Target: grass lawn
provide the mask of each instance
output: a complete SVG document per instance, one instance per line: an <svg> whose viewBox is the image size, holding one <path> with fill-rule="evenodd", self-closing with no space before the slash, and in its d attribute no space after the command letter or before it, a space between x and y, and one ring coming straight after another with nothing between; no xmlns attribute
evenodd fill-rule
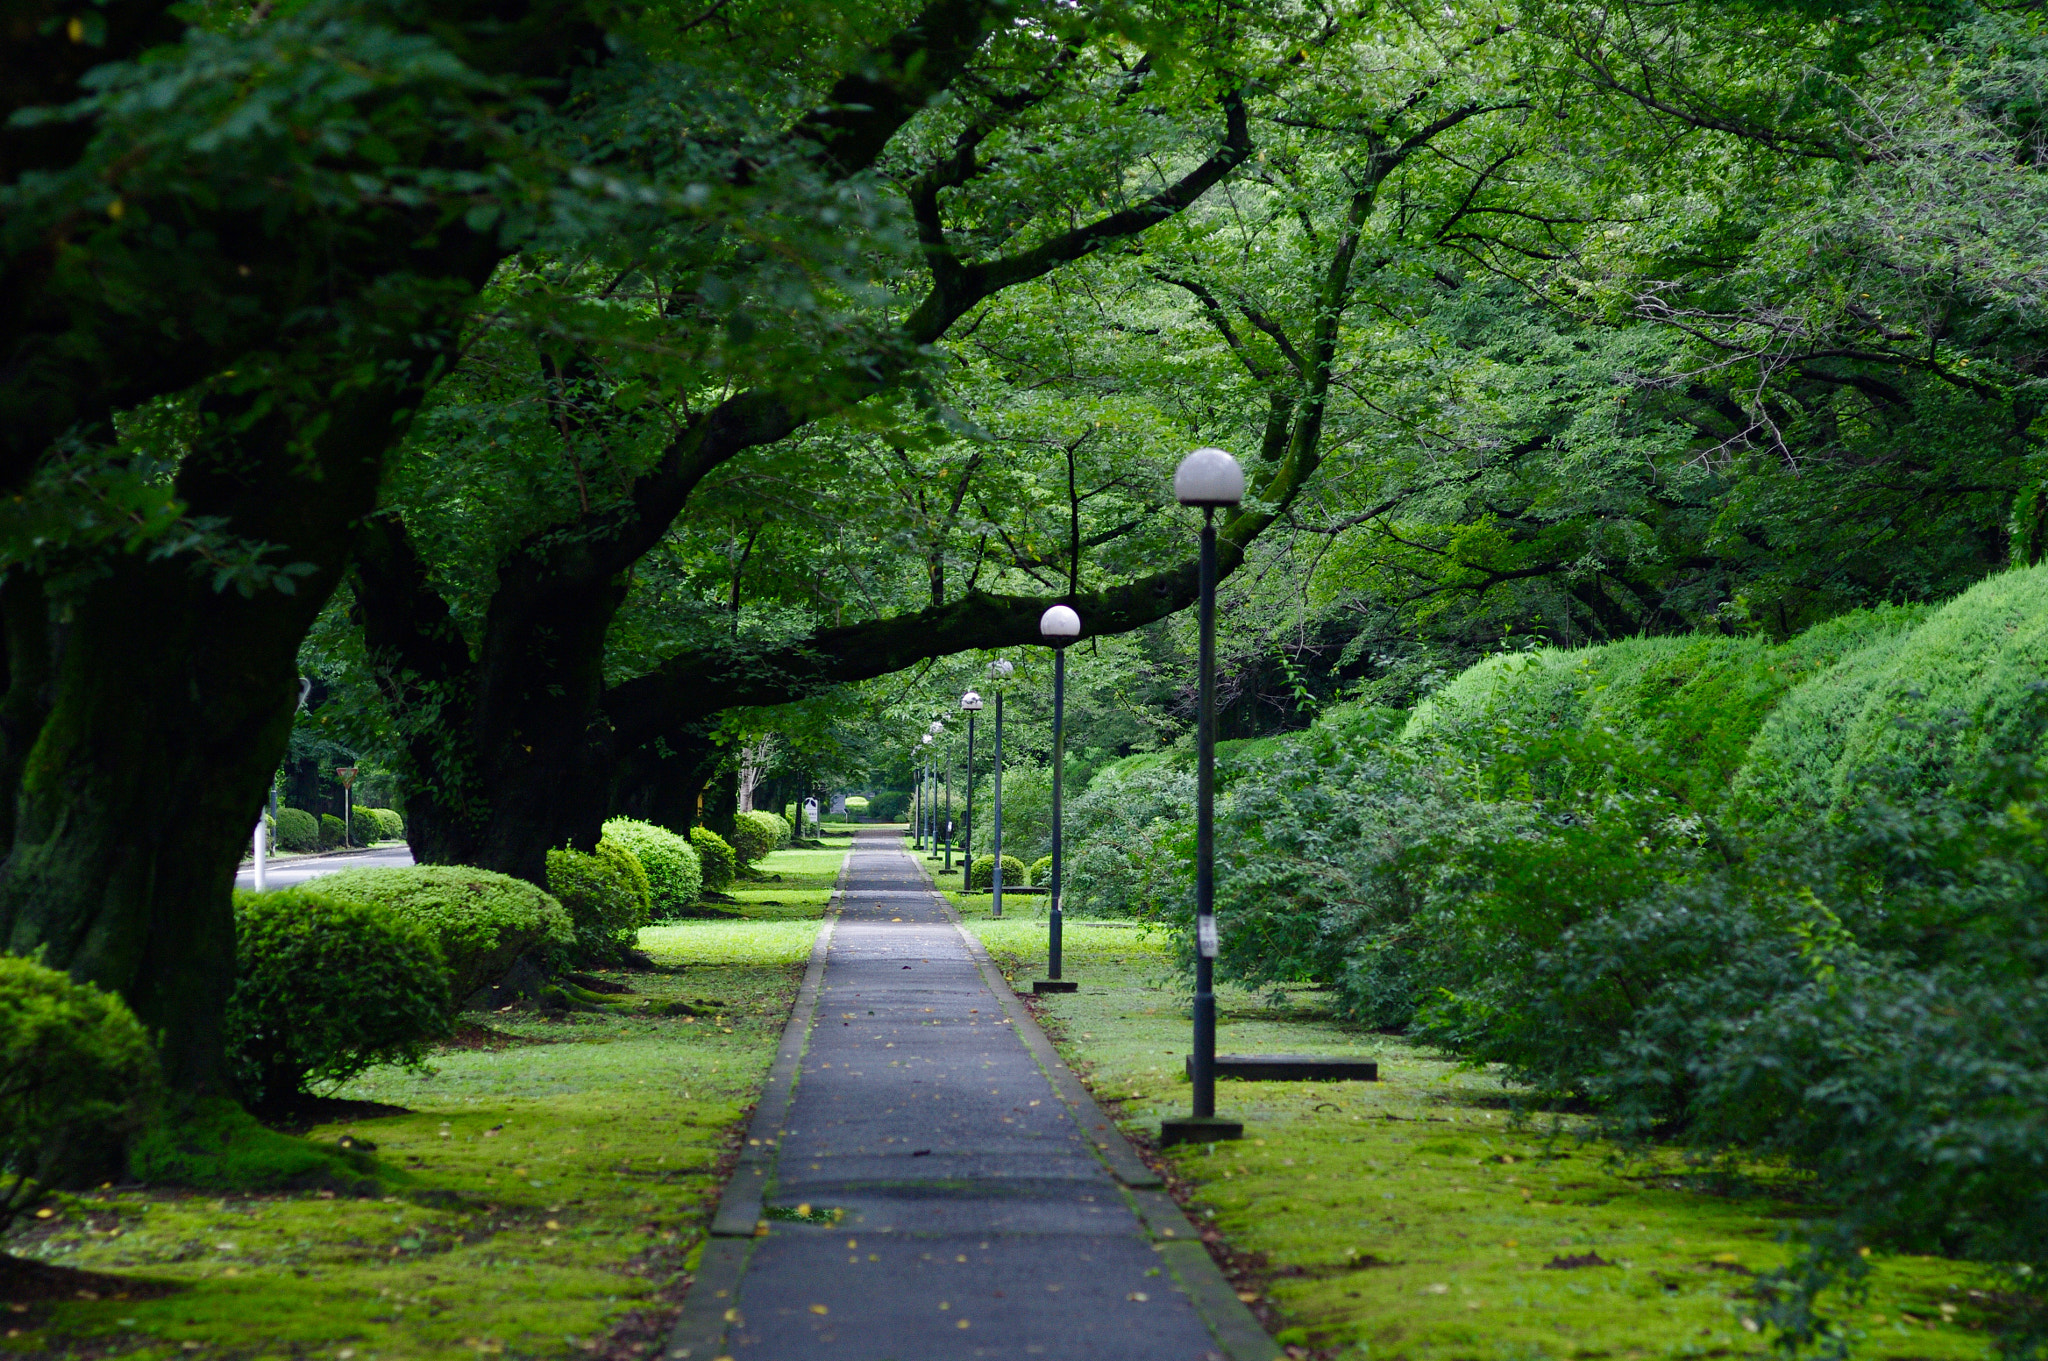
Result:
<svg viewBox="0 0 2048 1361"><path fill-rule="evenodd" d="M1788 1260L1778 1237L1800 1214L1796 1203L1766 1194L1716 1195L1668 1159L1656 1166L1615 1161L1612 1149L1540 1123L1518 1126L1496 1080L1385 1036L1329 1021L1315 994L1292 994L1277 1008L1236 988L1219 994L1221 1052L1346 1054L1378 1059L1380 1083L1219 1083L1219 1112L1246 1122L1244 1141L1171 1150L1165 1157L1180 1196L1221 1232L1243 1292L1298 1355L1432 1360L1763 1355L1772 1349L1752 1318L1750 1275ZM1063 971L1082 991L1032 1002L1057 1044L1127 1131L1145 1140L1163 1116L1186 1112L1189 1028L1166 937L1119 924L1068 922ZM1984 1357L1988 1349L1969 1269L1937 1259L1893 1256L1879 1261L1870 1298L1846 1310L1860 1356L1890 1358ZM1021 989L1045 973L1044 901L1007 903L1003 922L986 920L986 894L964 901L970 925Z"/></svg>
<svg viewBox="0 0 2048 1361"><path fill-rule="evenodd" d="M829 826L821 839L826 849L791 849L775 852L755 867L767 880L741 878L726 890L749 919L813 920L822 914L845 857L852 844L852 835L835 835Z"/></svg>
<svg viewBox="0 0 2048 1361"><path fill-rule="evenodd" d="M743 907L748 919L695 921L646 929L641 940L660 972L609 975L653 999L716 1003L696 1018L470 1016L464 1045L442 1049L424 1074L379 1068L334 1095L403 1109L315 1127L306 1137L331 1143L346 1135L375 1143L386 1194L361 1199L320 1193L225 1194L115 1187L61 1201L55 1213L9 1235L8 1252L57 1264L138 1278L0 1316L0 1357L322 1357L345 1361L467 1356L628 1358L656 1350L722 1183L722 1168L775 1049L818 925L829 883L844 850L777 852L763 868L784 875L780 903ZM154 1297L148 1282L180 1287Z"/></svg>

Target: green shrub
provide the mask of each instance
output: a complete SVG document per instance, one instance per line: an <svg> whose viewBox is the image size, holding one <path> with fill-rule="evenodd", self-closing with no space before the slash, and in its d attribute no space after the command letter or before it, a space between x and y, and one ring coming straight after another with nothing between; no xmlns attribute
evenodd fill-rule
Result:
<svg viewBox="0 0 2048 1361"><path fill-rule="evenodd" d="M703 890L703 873L698 854L688 840L665 828L650 823L616 817L603 824L603 837L631 851L645 872L649 885L653 917L658 920L679 914L695 903Z"/></svg>
<svg viewBox="0 0 2048 1361"><path fill-rule="evenodd" d="M722 892L731 886L737 875L738 860L733 846L710 829L699 826L691 829L689 838L698 855L701 868L703 890L707 892Z"/></svg>
<svg viewBox="0 0 2048 1361"><path fill-rule="evenodd" d="M906 790L896 791L885 791L868 797L866 815L869 820L879 822L892 822L905 820L911 800L911 793Z"/></svg>
<svg viewBox="0 0 2048 1361"><path fill-rule="evenodd" d="M354 810L356 816L364 820L364 830L366 834L373 822L377 839L386 840L402 840L405 836L403 818L393 810L383 808L359 807Z"/></svg>
<svg viewBox="0 0 2048 1361"><path fill-rule="evenodd" d="M437 950L449 975L451 1003L458 1008L475 992L500 980L520 956L531 951L566 949L574 943L573 927L566 909L554 897L528 882L492 871L460 866L362 867L319 878L319 894L383 908L396 918L422 928Z"/></svg>
<svg viewBox="0 0 2048 1361"><path fill-rule="evenodd" d="M321 825L312 813L298 809L280 806L274 818L276 846L283 850L306 852L320 849Z"/></svg>
<svg viewBox="0 0 2048 1361"><path fill-rule="evenodd" d="M313 1083L339 1083L379 1063L419 1064L430 1040L446 1035L451 1007L449 975L426 930L388 910L307 888L265 893L240 892L235 895L237 977L226 1011L225 1030L232 1068L241 1093L256 1109L285 1109Z"/></svg>
<svg viewBox="0 0 2048 1361"><path fill-rule="evenodd" d="M731 845L740 866L749 866L764 858L775 849L775 831L764 816L753 813L742 813L735 816L732 833L726 838Z"/></svg>
<svg viewBox="0 0 2048 1361"><path fill-rule="evenodd" d="M24 958L0 955L0 1230L52 1189L100 1177L109 1165L117 1166L123 1141L151 1118L162 1095L162 1078L149 1037L119 997Z"/></svg>
<svg viewBox="0 0 2048 1361"><path fill-rule="evenodd" d="M969 891L987 891L991 889L995 860L992 855L982 855L973 859L969 882ZM1027 886L1026 868L1022 861L1006 853L1002 858L1004 887Z"/></svg>
<svg viewBox="0 0 2048 1361"><path fill-rule="evenodd" d="M636 941L638 931L652 919L648 876L636 857L619 842L601 839L593 855L565 848L547 853L549 887L569 914L574 930L571 961L585 967L615 966Z"/></svg>
<svg viewBox="0 0 2048 1361"><path fill-rule="evenodd" d="M1030 886L1050 886L1052 858L1049 854L1033 862L1029 868Z"/></svg>
<svg viewBox="0 0 2048 1361"><path fill-rule="evenodd" d="M1095 916L1159 918L1168 914L1170 904L1192 891L1180 845L1191 837L1196 782L1190 771L1157 761L1109 767L1097 773L1086 791L1067 805L1065 821L1068 840L1064 850L1063 908Z"/></svg>
<svg viewBox="0 0 2048 1361"><path fill-rule="evenodd" d="M772 849L786 848L790 843L792 838L792 829L790 821L777 813L761 810L757 810L745 815L760 820L773 837Z"/></svg>
<svg viewBox="0 0 2048 1361"><path fill-rule="evenodd" d="M349 832L352 844L367 848L385 837L383 822L376 816L376 811L363 806L352 806L349 823Z"/></svg>
<svg viewBox="0 0 2048 1361"><path fill-rule="evenodd" d="M320 830L319 843L320 849L334 849L343 846L346 840L346 830L342 817L323 813L320 817Z"/></svg>
<svg viewBox="0 0 2048 1361"><path fill-rule="evenodd" d="M869 800L862 796L851 796L846 799L844 804L845 816L850 820L861 820L868 816L870 808Z"/></svg>

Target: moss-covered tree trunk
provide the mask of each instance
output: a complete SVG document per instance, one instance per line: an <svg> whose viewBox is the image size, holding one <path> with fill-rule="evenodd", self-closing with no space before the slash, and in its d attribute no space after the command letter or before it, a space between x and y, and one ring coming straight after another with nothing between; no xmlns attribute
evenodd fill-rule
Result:
<svg viewBox="0 0 2048 1361"><path fill-rule="evenodd" d="M235 537L272 546L267 562L301 567L293 576L216 591L214 566L193 556L121 558L83 583L17 577L5 589L10 687L0 713L13 787L14 836L0 873L0 945L119 992L160 1040L167 1076L184 1093L226 1092L220 1019L233 979L232 881L273 771L283 756L297 704L297 648L344 567L356 520L371 506L395 411L415 398L411 391L359 397L333 412L316 447L295 446L283 417L261 422L238 439L188 456L176 486L193 515L219 519Z"/></svg>

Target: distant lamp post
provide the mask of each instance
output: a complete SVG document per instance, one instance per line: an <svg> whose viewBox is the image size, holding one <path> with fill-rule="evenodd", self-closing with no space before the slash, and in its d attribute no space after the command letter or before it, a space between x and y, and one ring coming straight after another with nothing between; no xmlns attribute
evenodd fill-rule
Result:
<svg viewBox="0 0 2048 1361"><path fill-rule="evenodd" d="M937 851L937 833L934 798L936 793L934 735L928 731L921 736L922 761L920 775L924 813L922 847L930 854Z"/></svg>
<svg viewBox="0 0 2048 1361"><path fill-rule="evenodd" d="M1003 902L1002 839L1002 800L1003 754L1002 750L1003 684L1014 672L1014 665L1006 659L998 658L987 664L995 694L992 806L992 919L1001 919Z"/></svg>
<svg viewBox="0 0 2048 1361"><path fill-rule="evenodd" d="M927 747L928 817L929 834L927 846L927 859L935 860L939 858L941 837L944 832L943 821L948 809L942 810L940 806L942 740L945 734L945 722L935 714L925 734L924 741Z"/></svg>
<svg viewBox="0 0 2048 1361"><path fill-rule="evenodd" d="M1161 1145L1242 1138L1242 1124L1215 1116L1216 1015L1213 974L1218 940L1214 914L1214 838L1213 815L1215 726L1214 677L1214 619L1217 570L1214 519L1215 509L1239 504L1245 491L1245 477L1237 461L1223 450L1207 447L1194 450L1177 466L1172 487L1180 504L1204 509L1199 556L1199 683L1197 780L1196 907L1197 962L1193 1025L1191 1117L1162 1121Z"/></svg>
<svg viewBox="0 0 2048 1361"><path fill-rule="evenodd" d="M959 701L959 708L967 714L968 724L965 770L964 801L961 838L963 851L963 893L971 891L972 859L971 830L975 717L985 704L977 691L967 690Z"/></svg>
<svg viewBox="0 0 2048 1361"><path fill-rule="evenodd" d="M352 785L358 774L358 770L355 766L336 767L335 773L344 790L344 844L345 848L352 839L351 825Z"/></svg>
<svg viewBox="0 0 2048 1361"><path fill-rule="evenodd" d="M1078 612L1063 604L1049 607L1040 618L1040 634L1054 651L1052 833L1049 896L1049 978L1034 981L1034 993L1041 994L1076 992L1078 984L1062 979L1063 793L1063 749L1064 649L1080 635L1082 625Z"/></svg>

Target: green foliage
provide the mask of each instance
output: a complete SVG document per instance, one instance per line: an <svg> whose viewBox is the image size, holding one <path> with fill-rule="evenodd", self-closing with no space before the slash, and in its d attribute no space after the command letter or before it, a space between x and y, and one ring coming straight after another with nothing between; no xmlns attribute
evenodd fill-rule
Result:
<svg viewBox="0 0 2048 1361"><path fill-rule="evenodd" d="M869 816L870 810L870 801L866 797L856 795L847 797L844 804L846 816L853 820L860 820Z"/></svg>
<svg viewBox="0 0 2048 1361"><path fill-rule="evenodd" d="M280 807L275 817L275 838L277 846L282 850L310 852L320 848L321 826L313 814L296 808Z"/></svg>
<svg viewBox="0 0 2048 1361"><path fill-rule="evenodd" d="M774 838L772 849L786 848L790 844L792 836L791 821L780 814L763 810L755 810L747 815L761 820Z"/></svg>
<svg viewBox="0 0 2048 1361"><path fill-rule="evenodd" d="M547 853L549 887L567 912L575 928L570 960L578 965L604 967L618 964L652 916L648 875L632 852L619 842L600 840L594 854L563 848Z"/></svg>
<svg viewBox="0 0 2048 1361"><path fill-rule="evenodd" d="M699 826L692 828L689 835L691 843L698 855L701 868L703 890L707 892L722 892L731 885L736 877L739 862L734 849L724 838L707 828Z"/></svg>
<svg viewBox="0 0 2048 1361"><path fill-rule="evenodd" d="M405 835L403 816L388 808L358 807L355 811L357 815L374 820L380 838L388 840L403 840Z"/></svg>
<svg viewBox="0 0 2048 1361"><path fill-rule="evenodd" d="M2048 1154L2038 1119L2048 1093L2048 932L2037 909L2048 887L2048 785L2040 766L2048 723L2048 566L2002 574L1941 607L1858 610L1777 645L1756 637L1640 638L1601 648L1492 657L1454 679L1398 727L1373 710L1336 711L1236 772L1219 807L1220 972L1250 984L1326 983L1353 1018L1399 1028L1535 1089L1588 1101L1617 1136L1679 1138L1703 1156L1784 1158L1817 1177L1835 1211L1770 1288L1770 1318L1792 1339L1814 1342L1836 1327L1814 1311L1819 1290L1864 1271L1859 1249L1874 1243L1995 1263L2016 1296L2048 1294ZM1071 826L1077 868L1128 834L1131 779L1111 769L1076 804ZM2043 1345L2038 1301L2015 1311L2005 1348L2026 1355ZM1165 898L1166 918L1187 925L1183 892Z"/></svg>
<svg viewBox="0 0 2048 1361"><path fill-rule="evenodd" d="M776 848L776 832L765 816L753 813L739 813L734 819L733 831L728 839L740 866L749 866L770 854Z"/></svg>
<svg viewBox="0 0 2048 1361"><path fill-rule="evenodd" d="M339 848L345 845L347 840L347 829L342 818L331 814L320 814L319 848L324 850Z"/></svg>
<svg viewBox="0 0 2048 1361"><path fill-rule="evenodd" d="M425 928L393 912L314 889L236 894L236 983L226 1011L226 1041L239 1092L258 1109L282 1110L309 1090L309 1084L344 1082L377 1063L420 1064L429 1042L446 1034L451 1011L450 976Z"/></svg>
<svg viewBox="0 0 2048 1361"><path fill-rule="evenodd" d="M870 796L866 799L865 819L885 823L907 820L912 795L906 790L886 790ZM853 815L853 799L848 800L849 815Z"/></svg>
<svg viewBox="0 0 2048 1361"><path fill-rule="evenodd" d="M680 914L696 902L704 887L704 875L697 851L687 839L655 824L624 818L612 818L603 825L603 838L633 853L648 879L652 918L660 921Z"/></svg>
<svg viewBox="0 0 2048 1361"><path fill-rule="evenodd" d="M992 889L995 863L995 856L986 854L977 857L973 860L968 882L968 891L988 891ZM1029 880L1024 863L1016 857L1006 854L1002 858L1003 879L1006 887L1017 887L1028 886Z"/></svg>
<svg viewBox="0 0 2048 1361"><path fill-rule="evenodd" d="M1052 858L1049 854L1039 858L1029 866L1030 886L1049 886L1052 862Z"/></svg>
<svg viewBox="0 0 2048 1361"><path fill-rule="evenodd" d="M153 1117L162 1095L162 1077L149 1037L119 997L24 958L0 954L0 1230L53 1189L99 1177L111 1165L118 1166L123 1141Z"/></svg>
<svg viewBox="0 0 2048 1361"><path fill-rule="evenodd" d="M1049 853L1051 836L1051 780L1049 767L1031 761L1014 759L1006 761L1003 777L1003 845L1006 852L1028 860ZM973 828L974 850L981 855L993 851L993 776L979 778L974 796L975 824Z"/></svg>
<svg viewBox="0 0 2048 1361"><path fill-rule="evenodd" d="M1160 759L1138 759L1103 768L1080 797L1070 800L1065 809L1066 837L1064 872L1065 910L1082 915L1167 919L1192 892L1184 848L1191 843L1195 789L1192 774Z"/></svg>
<svg viewBox="0 0 2048 1361"><path fill-rule="evenodd" d="M379 811L360 805L352 805L348 832L354 845L368 847L388 836L387 825L383 818L378 816Z"/></svg>
<svg viewBox="0 0 2048 1361"><path fill-rule="evenodd" d="M522 954L565 950L575 942L574 930L568 913L556 898L525 881L494 872L459 866L361 867L322 877L317 883L320 896L360 903L384 910L392 919L421 929L438 952L449 975L450 999L459 1008L473 993L500 980Z"/></svg>

